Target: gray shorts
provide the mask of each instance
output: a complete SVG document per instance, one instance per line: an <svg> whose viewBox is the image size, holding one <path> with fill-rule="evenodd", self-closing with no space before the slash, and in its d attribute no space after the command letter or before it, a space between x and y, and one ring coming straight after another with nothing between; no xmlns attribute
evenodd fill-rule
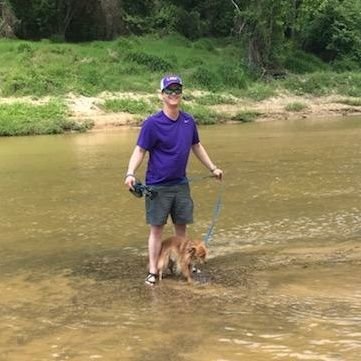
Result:
<svg viewBox="0 0 361 361"><path fill-rule="evenodd" d="M168 216L170 215L173 223L176 224L188 224L193 223L193 201L191 197L189 183L181 184L167 186L151 186L151 189L158 193L153 199L145 198L146 218L147 224L154 225L163 225L167 223Z"/></svg>

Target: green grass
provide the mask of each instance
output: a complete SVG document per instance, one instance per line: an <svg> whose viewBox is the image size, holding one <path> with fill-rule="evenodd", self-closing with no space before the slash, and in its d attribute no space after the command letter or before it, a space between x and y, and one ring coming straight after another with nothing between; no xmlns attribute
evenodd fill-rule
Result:
<svg viewBox="0 0 361 361"><path fill-rule="evenodd" d="M352 106L361 106L361 98L351 99L352 98L348 98L346 99L342 99L337 102L343 104L344 104Z"/></svg>
<svg viewBox="0 0 361 361"><path fill-rule="evenodd" d="M137 114L144 115L155 112L157 108L155 104L143 100L139 100L129 98L125 98L121 99L109 99L99 106L107 112L127 112L133 114Z"/></svg>
<svg viewBox="0 0 361 361"><path fill-rule="evenodd" d="M298 112L303 110L309 107L305 104L300 102L293 102L291 103L290 103L285 106L285 110L288 111Z"/></svg>
<svg viewBox="0 0 361 361"><path fill-rule="evenodd" d="M221 94L209 93L211 94L206 94L198 97L194 97L194 99L197 104L204 105L209 105L228 104L233 104L237 103L235 98L231 96L226 96Z"/></svg>
<svg viewBox="0 0 361 361"><path fill-rule="evenodd" d="M245 110L245 111L238 112L238 113L230 118L230 120L236 121L240 122L245 123L251 122L258 118L258 117L262 115L262 113L255 111L249 111Z"/></svg>
<svg viewBox="0 0 361 361"><path fill-rule="evenodd" d="M19 96L28 95L41 97L46 95L57 96L71 92L84 95L96 95L104 91L115 92L154 92L158 87L160 77L166 73L178 73L182 75L187 90L200 89L217 93L227 93L237 96L247 97L254 100L261 100L277 94L278 89L285 89L296 94L304 94L323 95L337 93L347 96L361 96L361 74L357 72L337 72L314 56L300 51L290 51L284 58L283 64L288 73L285 80L268 82L257 79L247 70L239 43L217 39L201 39L193 42L178 35L163 37L149 35L144 37L132 36L111 41L98 41L80 44L54 43L47 41L36 42L0 39L0 96Z"/></svg>
<svg viewBox="0 0 361 361"><path fill-rule="evenodd" d="M308 54L299 50L290 53L286 55L283 66L284 65L286 69L293 73L300 74L310 73L317 72L321 70L326 71L330 70L330 66L324 63L318 58L312 54Z"/></svg>
<svg viewBox="0 0 361 361"><path fill-rule="evenodd" d="M260 101L276 95L283 91L298 95L310 94L316 96L337 94L347 97L361 97L361 73L357 71L344 71L340 69L354 69L349 66L338 66L333 69L315 57L300 51L290 51L283 55L283 65L287 72L285 79L273 80L256 78L247 68L242 48L238 40L220 39L200 39L193 42L179 35L175 34L163 37L149 35L142 37L133 36L120 38L113 41L96 41L88 43L76 44L53 42L47 40L36 42L16 40L0 39L0 96L5 97L30 96L34 98L51 97L61 97L71 93L78 95L95 96L103 92L118 93L132 92L144 95L155 94L159 86L159 80L166 73L179 73L184 81L184 107L193 114L200 124L213 124L224 120L225 116L210 110L210 106L218 104L235 104L240 97ZM65 106L52 101L43 107L23 104L19 105L19 109L10 109L15 106L1 106L1 130L4 135L16 134L55 133L79 127L67 119ZM147 101L128 99L107 100L101 106L107 111L123 111L135 114L140 118L146 114L154 112L159 106L158 100ZM238 121L248 121L254 117L246 112L237 114ZM205 95L197 96L195 90L205 90ZM35 123L27 124L27 119L34 119ZM24 114L21 119L20 108ZM38 127L35 122L41 123Z"/></svg>
<svg viewBox="0 0 361 361"><path fill-rule="evenodd" d="M295 75L291 75L285 80L280 82L280 85L292 93L299 95L309 94L317 96L322 96L334 94L356 97L361 97L361 73L357 72L336 73L328 71L329 72L315 72L311 74L305 74L301 76Z"/></svg>
<svg viewBox="0 0 361 361"><path fill-rule="evenodd" d="M51 101L46 104L40 105L34 105L27 103L17 102L10 104L0 104L0 136L28 135L43 134L58 134L73 130L76 131L84 131L92 125L89 123L80 124L68 118L66 106L62 102L56 101Z"/></svg>
<svg viewBox="0 0 361 361"><path fill-rule="evenodd" d="M247 98L249 98L256 101L260 101L276 95L277 93L275 84L271 84L258 82L255 82L249 86L246 90L241 93L241 95Z"/></svg>
<svg viewBox="0 0 361 361"><path fill-rule="evenodd" d="M99 41L81 44L53 43L47 41L33 42L14 40L0 40L0 92L2 96L45 95L63 95L71 92L84 95L95 95L104 91L117 92L135 91L152 92L158 87L160 77L166 73L180 73L188 89L225 90L233 92L239 89L245 89L250 78L245 69L234 55L237 51L237 44L230 44L210 39L199 41L194 44L178 35L161 38L153 36L139 37L133 36L106 42Z"/></svg>
<svg viewBox="0 0 361 361"><path fill-rule="evenodd" d="M207 107L200 105L188 104L184 103L182 107L182 110L191 114L195 119L198 124L207 125L215 124L220 121L222 120L222 119L221 115L211 110Z"/></svg>

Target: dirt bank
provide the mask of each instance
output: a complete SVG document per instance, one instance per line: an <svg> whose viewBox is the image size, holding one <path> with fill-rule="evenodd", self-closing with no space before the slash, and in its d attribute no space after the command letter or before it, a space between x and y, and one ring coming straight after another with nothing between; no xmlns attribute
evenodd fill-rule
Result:
<svg viewBox="0 0 361 361"><path fill-rule="evenodd" d="M223 104L208 106L213 110L223 115L226 119L240 112L256 112L260 114L255 121L266 121L280 119L339 116L346 116L350 115L361 114L361 105L348 105L341 102L345 97L336 95L323 97L303 96L298 96L285 94L259 101L253 101L240 98L235 98L234 104ZM122 98L147 99L152 98L154 102L155 94L115 93L103 93L95 97L91 97L69 94L65 97L65 101L69 108L70 116L78 121L91 120L94 124L93 130L123 126L136 126L139 122L141 116L123 112L114 113L105 111L101 108L101 104L107 99ZM42 104L48 102L49 98L34 99L30 97L24 97L22 98L0 98L0 103L9 103L18 101L38 104ZM286 108L295 103L301 104L304 109L297 111L291 111ZM200 95L191 93L197 97Z"/></svg>
<svg viewBox="0 0 361 361"><path fill-rule="evenodd" d="M344 116L357 114L361 114L361 106L353 106L340 103L344 97L338 96L316 97L312 97L288 95L282 95L261 101L253 101L241 99L236 99L236 104L223 104L210 106L211 109L224 115L228 118L242 111L254 111L260 114L255 121L266 121L280 119L335 116ZM78 120L89 119L94 122L94 130L109 127L114 127L126 125L137 125L139 117L128 113L108 113L102 110L99 106L104 100L110 97L114 98L119 97L133 97L139 99L150 97L145 95L139 95L132 93L124 93L116 95L102 94L98 97L70 96L67 99L73 117ZM298 103L303 105L304 109L297 111L290 111L286 110L287 105Z"/></svg>

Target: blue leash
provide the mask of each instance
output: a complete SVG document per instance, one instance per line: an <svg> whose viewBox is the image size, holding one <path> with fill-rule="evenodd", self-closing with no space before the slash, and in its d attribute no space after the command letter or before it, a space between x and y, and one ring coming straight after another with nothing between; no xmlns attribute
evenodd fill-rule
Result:
<svg viewBox="0 0 361 361"><path fill-rule="evenodd" d="M220 214L222 204L223 182L225 181L221 180L220 186L217 199L216 200L213 212L212 220L210 225L204 238L206 246L212 238L212 236L215 224ZM136 186L132 194L139 198L144 195L152 199L156 194L152 193L151 189L143 184L138 180ZM211 175L212 176L201 176L189 178L189 182L193 181L202 180L208 178L215 178Z"/></svg>
<svg viewBox="0 0 361 361"><path fill-rule="evenodd" d="M220 214L222 203L223 184L223 180L222 179L220 186L217 199L216 200L213 212L212 220L204 239L205 244L208 245L209 241L212 239L212 235L215 224Z"/></svg>

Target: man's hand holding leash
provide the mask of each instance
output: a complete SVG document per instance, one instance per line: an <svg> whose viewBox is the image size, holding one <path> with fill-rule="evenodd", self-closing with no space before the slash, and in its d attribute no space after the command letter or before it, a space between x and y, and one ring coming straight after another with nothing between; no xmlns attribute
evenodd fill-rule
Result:
<svg viewBox="0 0 361 361"><path fill-rule="evenodd" d="M222 170L215 166L210 170L212 174L212 175L218 179L218 180L222 181L223 177L223 172Z"/></svg>
<svg viewBox="0 0 361 361"><path fill-rule="evenodd" d="M134 184L136 183L136 179L134 174L130 173L126 174L126 175L124 179L124 183L126 187L130 190L134 190Z"/></svg>

